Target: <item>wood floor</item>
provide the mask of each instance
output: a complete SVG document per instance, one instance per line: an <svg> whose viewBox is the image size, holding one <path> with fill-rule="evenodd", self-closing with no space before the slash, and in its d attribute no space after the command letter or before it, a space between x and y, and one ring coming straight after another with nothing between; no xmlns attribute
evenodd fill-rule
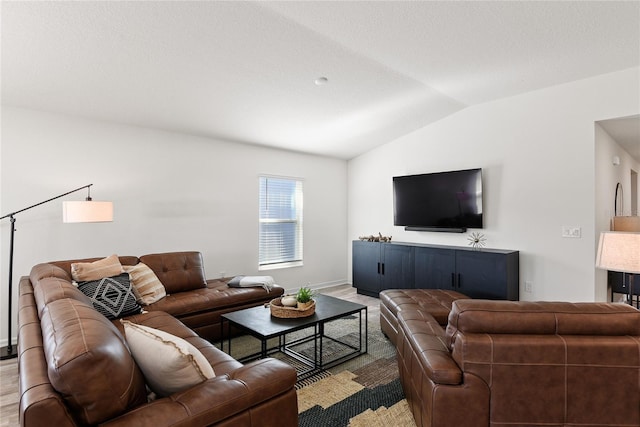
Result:
<svg viewBox="0 0 640 427"><path fill-rule="evenodd" d="M0 426L2 427L19 425L18 414L19 410L18 405L19 401L18 388L18 375L17 358L0 361Z"/></svg>
<svg viewBox="0 0 640 427"><path fill-rule="evenodd" d="M9 359L11 360L0 361L0 427L14 427L19 425L19 415L18 372L17 359ZM319 290L319 293L333 296L358 303L368 306L368 314L370 319L379 317L379 299L357 294L354 288L347 284Z"/></svg>

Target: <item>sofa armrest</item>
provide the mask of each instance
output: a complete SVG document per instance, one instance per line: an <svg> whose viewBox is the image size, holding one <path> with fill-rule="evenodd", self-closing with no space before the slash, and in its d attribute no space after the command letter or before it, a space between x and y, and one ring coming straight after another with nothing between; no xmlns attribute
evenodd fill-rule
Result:
<svg viewBox="0 0 640 427"><path fill-rule="evenodd" d="M458 385L462 383L462 371L451 355L445 341L444 332L435 319L428 314L417 310L404 310L398 315L400 333L398 337L397 350L403 355L413 354L428 377L436 384L451 385Z"/></svg>
<svg viewBox="0 0 640 427"><path fill-rule="evenodd" d="M399 373L404 393L410 405L417 425L436 427L485 427L489 425L490 392L486 383L475 375L463 373L451 356L445 342L443 331L434 318L417 310L403 311L398 316L398 329L397 344Z"/></svg>
<svg viewBox="0 0 640 427"><path fill-rule="evenodd" d="M278 420L280 426L297 426L297 399L295 391L296 373L295 369L285 363L275 359L267 358L250 363L228 374L215 377L186 390L141 406L105 424L109 426L148 426L211 425L240 415L250 410L254 412L260 405L266 413L261 415L265 420ZM280 404L272 405L268 403L276 399Z"/></svg>
<svg viewBox="0 0 640 427"><path fill-rule="evenodd" d="M51 385L48 375L48 367L43 348L43 341L33 287L29 277L21 277L19 285L19 305L18 320L19 328L18 351L19 356L18 361L20 406L20 426L54 425L62 427L72 427L76 425L62 397Z"/></svg>

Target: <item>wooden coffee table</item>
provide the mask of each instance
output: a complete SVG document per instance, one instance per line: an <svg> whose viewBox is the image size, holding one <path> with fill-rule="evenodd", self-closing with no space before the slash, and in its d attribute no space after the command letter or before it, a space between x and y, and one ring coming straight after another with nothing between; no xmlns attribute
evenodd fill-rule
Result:
<svg viewBox="0 0 640 427"><path fill-rule="evenodd" d="M367 306L325 295L315 295L316 309L313 315L302 318L285 319L273 317L268 306L260 306L223 314L221 322L222 334L221 347L224 351L224 330L230 331L233 326L260 340L261 344L261 351L245 357L239 360L243 362L266 357L276 352L281 352L303 363L308 369L298 373L300 379L367 353L367 343L368 335L367 318L368 314ZM354 345L335 337L331 337L325 334L325 325L329 322L357 314L359 327L358 336L358 345ZM336 358L326 360L323 353L323 345L328 339L340 346L349 351ZM306 342L313 342L313 359L293 349ZM306 336L287 342L287 334L313 327L313 332ZM278 344L268 349L268 340L272 338L278 338ZM227 339L228 347L227 351L230 355L232 336L228 334ZM225 322L228 322L228 328L225 328Z"/></svg>

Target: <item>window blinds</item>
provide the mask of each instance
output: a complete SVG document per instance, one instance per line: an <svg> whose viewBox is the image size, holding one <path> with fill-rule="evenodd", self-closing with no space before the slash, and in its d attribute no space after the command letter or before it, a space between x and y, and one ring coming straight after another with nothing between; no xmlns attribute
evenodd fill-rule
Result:
<svg viewBox="0 0 640 427"><path fill-rule="evenodd" d="M302 226L303 190L302 181L294 179L261 176L259 181L259 267L289 263L302 262L303 235Z"/></svg>

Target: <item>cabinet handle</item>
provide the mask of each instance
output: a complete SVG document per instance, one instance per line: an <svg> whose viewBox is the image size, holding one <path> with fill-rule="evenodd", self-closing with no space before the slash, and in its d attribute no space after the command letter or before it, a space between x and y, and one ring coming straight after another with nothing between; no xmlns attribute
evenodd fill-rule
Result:
<svg viewBox="0 0 640 427"><path fill-rule="evenodd" d="M384 269L385 271L385 264L383 263L381 264L382 270L381 268L382 274L383 275L385 274Z"/></svg>
<svg viewBox="0 0 640 427"><path fill-rule="evenodd" d="M381 272L381 264L379 261L377 264L377 274L380 274Z"/></svg>
<svg viewBox="0 0 640 427"><path fill-rule="evenodd" d="M455 273L452 272L451 275L451 287L455 289L456 285L455 280Z"/></svg>
<svg viewBox="0 0 640 427"><path fill-rule="evenodd" d="M457 275L457 286L459 290L462 286L461 285L461 275L459 272Z"/></svg>

